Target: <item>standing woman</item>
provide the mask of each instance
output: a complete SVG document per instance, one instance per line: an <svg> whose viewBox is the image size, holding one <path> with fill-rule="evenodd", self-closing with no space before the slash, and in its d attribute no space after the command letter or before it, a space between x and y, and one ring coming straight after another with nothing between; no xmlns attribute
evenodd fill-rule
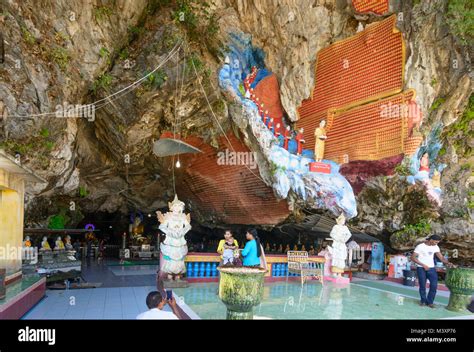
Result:
<svg viewBox="0 0 474 352"><path fill-rule="evenodd" d="M257 231L256 229L252 228L247 231L246 236L248 241L245 246L241 253L243 258L243 265L249 267L261 267L266 268L266 266L264 254Z"/></svg>

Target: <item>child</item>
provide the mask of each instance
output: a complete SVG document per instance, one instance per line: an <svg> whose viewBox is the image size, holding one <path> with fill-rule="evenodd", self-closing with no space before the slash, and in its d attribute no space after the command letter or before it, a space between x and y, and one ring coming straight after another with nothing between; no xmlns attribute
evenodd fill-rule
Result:
<svg viewBox="0 0 474 352"><path fill-rule="evenodd" d="M231 237L226 238L224 245L223 258L222 256L223 261L223 265L231 264L232 266L234 263L234 259L235 257L234 252L239 249L238 248L235 244L234 239L232 235L229 236Z"/></svg>

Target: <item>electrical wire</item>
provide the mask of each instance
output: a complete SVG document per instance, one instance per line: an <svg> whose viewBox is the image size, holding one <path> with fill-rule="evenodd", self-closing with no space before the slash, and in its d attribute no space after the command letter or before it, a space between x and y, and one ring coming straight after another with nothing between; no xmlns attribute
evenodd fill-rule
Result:
<svg viewBox="0 0 474 352"><path fill-rule="evenodd" d="M173 55L181 49L180 42L178 42L168 54L164 60L150 72L138 80L116 92L110 95L89 104L82 104L85 105L94 105L96 110L101 108L120 98L124 95L135 89L146 79L153 74L169 61ZM8 116L13 117L26 118L35 117L56 116L57 112L49 112L45 113L34 114L20 115L10 115ZM101 106L97 104L102 103ZM117 97L114 99L110 98Z"/></svg>

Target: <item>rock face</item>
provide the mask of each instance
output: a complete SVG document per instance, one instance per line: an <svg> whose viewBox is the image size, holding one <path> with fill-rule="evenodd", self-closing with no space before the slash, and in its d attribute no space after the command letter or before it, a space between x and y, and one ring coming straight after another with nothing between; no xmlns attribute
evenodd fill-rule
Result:
<svg viewBox="0 0 474 352"><path fill-rule="evenodd" d="M5 62L0 64L0 146L13 153L19 152L23 163L48 180L48 184L28 189L26 218L29 224L45 224L48 217L74 201L80 210L68 216L77 223L82 213L99 211L126 212L131 208L151 211L164 206L173 194L169 163L152 156L152 144L165 131L172 131L178 122L180 134L197 136L217 148L223 131L240 130L230 121L229 112L236 108L218 86L216 72L222 65L222 59L208 42L190 41L189 45L169 56L176 44L193 36L192 22L187 20L192 13L186 13L182 23L174 3L163 7L157 1L69 1L41 2L41 12L36 1L3 1L0 20L4 42ZM472 82L469 73L472 57L472 44L462 44L447 21L450 11L447 0L412 2L391 1L390 11L383 16L356 14L350 0L287 0L271 1L249 0L212 0L210 10L217 18L217 30L207 30L225 42L230 31L238 31L251 35L253 45L261 49L268 67L279 79L282 106L291 121L297 121L296 108L309 97L314 86L314 67L317 51L334 42L354 35L358 29L394 13L398 16L397 26L403 33L406 46L405 88L414 88L424 116L421 132L425 137L440 126L440 134L432 141L443 146L432 162L446 166L442 173L443 205L438 208L423 197L422 185L408 185L391 161L382 165L384 172L375 170L350 181L357 190L358 215L354 222L363 230L386 240L393 233L422 220L432 221L432 231L445 237L450 250L457 249L461 258L473 258L472 239L474 214L472 205L473 165L472 107L463 115L472 92ZM56 118L57 105L90 103L101 99L93 121L77 118ZM160 62L165 62L138 87L110 99L106 97L125 88L157 67ZM206 91L215 115L210 114L202 89ZM194 73L194 66L202 80L203 89ZM358 169L359 165L347 165L341 168Z"/></svg>

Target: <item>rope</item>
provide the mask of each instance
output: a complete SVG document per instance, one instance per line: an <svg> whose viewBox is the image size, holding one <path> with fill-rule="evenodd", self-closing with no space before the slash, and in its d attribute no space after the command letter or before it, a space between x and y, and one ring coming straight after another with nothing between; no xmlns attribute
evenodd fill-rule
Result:
<svg viewBox="0 0 474 352"><path fill-rule="evenodd" d="M227 141L231 150L235 153L236 152L230 140L227 136L214 111L211 105L207 94L203 86L201 81L202 79L199 75L196 68L194 61L195 60L191 60L193 68L202 92L205 98L210 111L211 111L211 115L213 116L219 127L219 128ZM249 167L248 165L244 165L255 177L259 179L265 184L266 184L264 180L260 177L260 175L255 174Z"/></svg>

